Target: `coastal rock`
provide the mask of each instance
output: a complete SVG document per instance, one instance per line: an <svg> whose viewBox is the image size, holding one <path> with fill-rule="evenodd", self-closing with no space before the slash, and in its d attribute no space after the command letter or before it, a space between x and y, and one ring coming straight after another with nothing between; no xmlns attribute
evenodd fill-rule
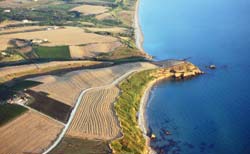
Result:
<svg viewBox="0 0 250 154"><path fill-rule="evenodd" d="M216 69L216 65L210 65L209 68L212 69Z"/></svg>
<svg viewBox="0 0 250 154"><path fill-rule="evenodd" d="M151 137L149 137L153 140L156 139L156 135L155 134L151 134Z"/></svg>

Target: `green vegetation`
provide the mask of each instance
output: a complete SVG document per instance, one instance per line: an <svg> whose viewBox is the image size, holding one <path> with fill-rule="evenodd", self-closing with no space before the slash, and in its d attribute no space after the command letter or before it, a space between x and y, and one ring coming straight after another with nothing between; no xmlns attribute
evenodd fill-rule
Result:
<svg viewBox="0 0 250 154"><path fill-rule="evenodd" d="M113 52L105 53L100 54L97 58L99 60L112 60L110 61L119 60L134 59L138 59L138 58L142 60L145 59L145 54L137 49L133 48L124 47L120 47L118 48L114 51Z"/></svg>
<svg viewBox="0 0 250 154"><path fill-rule="evenodd" d="M21 91L25 89L33 87L42 83L39 82L23 80L19 80L21 81L16 81L11 84L11 86L7 85L9 86L2 84L0 84L0 103L3 102L4 102L11 98L19 91Z"/></svg>
<svg viewBox="0 0 250 154"><path fill-rule="evenodd" d="M100 140L91 140L81 139L75 138L65 137L59 145L48 154L104 154L111 153L111 152L108 146L108 143L105 142Z"/></svg>
<svg viewBox="0 0 250 154"><path fill-rule="evenodd" d="M10 47L8 48L4 51L0 52L0 63L3 62L10 62L19 61L24 59L22 55L17 52L15 48L12 48Z"/></svg>
<svg viewBox="0 0 250 154"><path fill-rule="evenodd" d="M38 56L39 58L54 59L67 59L71 58L70 55L69 47L67 46L62 46L48 47L42 46L38 46L33 48L35 52Z"/></svg>
<svg viewBox="0 0 250 154"><path fill-rule="evenodd" d="M36 86L42 83L39 82L26 80L22 80L22 81L17 82L9 88L12 89L10 90L17 91L24 90L25 89Z"/></svg>
<svg viewBox="0 0 250 154"><path fill-rule="evenodd" d="M117 101L115 104L115 110L121 123L123 137L112 142L111 145L113 151L114 149L114 153L126 153L141 154L145 152L146 148L145 143L146 145L146 142L140 129L138 126L137 115L139 109L141 98L146 87L148 83L154 79L154 77L150 75L154 70L146 70L148 71L143 71L135 74L126 80L123 81L119 86L122 92Z"/></svg>
<svg viewBox="0 0 250 154"><path fill-rule="evenodd" d="M0 125L1 127L4 123L5 124L10 121L27 111L28 109L25 108L19 105L13 104L2 104L4 105L0 105Z"/></svg>

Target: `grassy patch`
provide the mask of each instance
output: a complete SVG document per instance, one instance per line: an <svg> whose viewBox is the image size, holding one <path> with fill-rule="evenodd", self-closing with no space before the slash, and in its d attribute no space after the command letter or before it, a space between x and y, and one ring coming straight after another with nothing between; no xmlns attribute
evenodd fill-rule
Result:
<svg viewBox="0 0 250 154"><path fill-rule="evenodd" d="M115 110L118 116L121 123L122 131L124 136L120 139L114 140L111 144L111 146L114 151L114 153L127 153L140 154L145 152L146 148L145 143L146 145L146 142L140 129L138 126L138 122L136 117L138 110L139 112L140 101L143 93L148 83L154 79L154 77L150 75L153 71L154 70L149 70L141 72L135 74L128 79L122 82L119 86L122 92L120 96L115 104Z"/></svg>
<svg viewBox="0 0 250 154"><path fill-rule="evenodd" d="M32 87L36 86L42 83L39 82L26 80L21 80L23 81L20 81L16 83L10 87L12 89L10 90L18 91L26 89Z"/></svg>
<svg viewBox="0 0 250 154"><path fill-rule="evenodd" d="M133 48L125 47L120 47L115 50L116 51L101 54L96 58L99 60L112 60L131 59L135 58L136 59L140 58L141 59L145 59L145 54L137 49Z"/></svg>
<svg viewBox="0 0 250 154"><path fill-rule="evenodd" d="M0 126L1 126L6 123L10 121L20 115L27 111L27 109L19 105L13 104L2 104L4 105L0 105Z"/></svg>
<svg viewBox="0 0 250 154"><path fill-rule="evenodd" d="M20 80L22 81L17 81L12 84L11 86L7 86L3 84L0 85L0 101L5 101L11 98L15 95L17 91L20 91L40 84L42 83L33 81Z"/></svg>
<svg viewBox="0 0 250 154"><path fill-rule="evenodd" d="M75 138L65 137L59 145L48 154L104 154L111 153L110 149L108 147L108 143L105 142L100 140L91 140L81 139Z"/></svg>
<svg viewBox="0 0 250 154"><path fill-rule="evenodd" d="M60 46L50 47L40 46L36 46L38 47L34 47L34 50L39 57L39 58L54 59L67 59L71 58L70 55L69 47L67 46Z"/></svg>

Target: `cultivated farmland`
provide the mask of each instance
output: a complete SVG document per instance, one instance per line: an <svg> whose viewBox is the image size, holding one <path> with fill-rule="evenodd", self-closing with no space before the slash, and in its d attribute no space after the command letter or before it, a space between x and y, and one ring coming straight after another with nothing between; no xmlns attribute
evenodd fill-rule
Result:
<svg viewBox="0 0 250 154"><path fill-rule="evenodd" d="M117 42L100 43L95 43L82 46L70 46L70 54L72 58L89 58L97 56L102 53L112 52L114 50L122 45L119 41L115 41Z"/></svg>
<svg viewBox="0 0 250 154"><path fill-rule="evenodd" d="M88 33L84 31L84 29L77 27L64 27L66 28L55 29L57 30L43 31L39 31L20 33L1 35L0 39L0 43L1 45L0 50L5 50L7 47L10 40L18 38L19 39L27 39L25 40L39 39L44 40L44 39L48 40L48 42L41 45L46 46L53 46L74 45L79 45L92 43L113 42L118 40L119 39L109 36L105 36L92 33Z"/></svg>
<svg viewBox="0 0 250 154"><path fill-rule="evenodd" d="M0 149L0 154L11 154L32 153L41 153L55 140L57 136L60 132L63 127L62 125L46 117L32 111L30 111L1 127L0 128L0 142L1 140Z"/></svg>
<svg viewBox="0 0 250 154"><path fill-rule="evenodd" d="M43 73L52 71L57 70L70 68L83 67L93 66L96 65L101 64L101 62L93 61L55 61L53 62L44 63L38 64L30 64L15 66L4 67L0 68L0 83L6 81L16 78L28 75Z"/></svg>
<svg viewBox="0 0 250 154"><path fill-rule="evenodd" d="M83 6L79 6L72 9L71 11L77 11L85 15L94 15L103 13L108 11L108 7L93 5L81 5Z"/></svg>
<svg viewBox="0 0 250 154"><path fill-rule="evenodd" d="M79 107L75 116L71 124L67 133L68 136L79 138L98 139L103 139L108 140L113 139L119 136L119 125L113 109L113 104L115 100L119 93L119 89L116 87L107 87L109 88L99 89L95 89L87 92L84 96Z"/></svg>
<svg viewBox="0 0 250 154"><path fill-rule="evenodd" d="M75 71L71 72L59 77L57 76L56 75L54 80L51 80L51 76L48 76L49 83L44 83L32 88L32 90L37 91L44 92L48 94L48 96L54 99L64 103L72 106L74 104L82 90L92 87L96 87L109 84L113 82L113 81L129 71L133 71L145 69L155 68L156 66L152 64L148 63L130 63L128 64L124 64L111 67L96 69L92 70L86 69L88 70ZM35 78L34 78L30 80L38 81L39 83L39 79ZM44 77L42 81L46 80Z"/></svg>

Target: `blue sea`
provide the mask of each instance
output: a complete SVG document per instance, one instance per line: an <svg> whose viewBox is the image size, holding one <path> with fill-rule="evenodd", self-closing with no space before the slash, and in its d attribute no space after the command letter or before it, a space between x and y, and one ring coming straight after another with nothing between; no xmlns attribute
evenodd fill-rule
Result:
<svg viewBox="0 0 250 154"><path fill-rule="evenodd" d="M148 102L146 115L149 129L157 136L156 140L151 141L151 146L160 153L169 154L250 154L250 0L140 0L140 7L139 11L140 23L144 36L144 50L155 57L155 60L170 59L174 58L179 59L187 58L207 73L204 75L184 81L163 81L155 86L152 91ZM217 67L214 71L205 67L214 63ZM172 135L167 135L165 131L169 131Z"/></svg>

